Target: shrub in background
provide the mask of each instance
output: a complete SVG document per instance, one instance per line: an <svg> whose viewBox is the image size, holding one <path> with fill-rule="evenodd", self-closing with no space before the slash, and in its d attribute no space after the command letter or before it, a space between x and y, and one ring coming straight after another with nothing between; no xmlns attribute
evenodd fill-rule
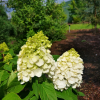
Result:
<svg viewBox="0 0 100 100"><path fill-rule="evenodd" d="M9 7L15 8L15 10L12 14L12 18L11 20L13 25L17 28L18 34L18 35L21 39L26 38L27 38L28 35L26 34L31 30L33 30L35 33L41 30L43 31L46 36L48 36L49 40L54 41L61 39L65 38L64 37L64 33L66 33L66 24L64 22L66 19L66 15L64 14L62 6L64 4L57 4L56 5L55 0L47 0L47 2L44 2L44 0L32 0L28 1L26 0L22 1L14 0L7 0L9 1L8 4Z"/></svg>
<svg viewBox="0 0 100 100"><path fill-rule="evenodd" d="M8 18L5 11L3 6L1 4L0 6L0 43L5 42L7 43L8 42L8 38L11 36L13 36L17 35L16 28L12 25L8 19Z"/></svg>

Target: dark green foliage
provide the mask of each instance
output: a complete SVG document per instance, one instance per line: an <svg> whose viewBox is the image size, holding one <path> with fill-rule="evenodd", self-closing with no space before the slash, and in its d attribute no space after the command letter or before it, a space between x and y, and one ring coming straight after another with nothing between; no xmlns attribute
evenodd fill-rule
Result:
<svg viewBox="0 0 100 100"><path fill-rule="evenodd" d="M70 3L68 8L70 16L71 17L73 22L76 23L82 21L84 18L82 14L82 11L86 8L84 7L85 3L83 2L81 1L83 0L71 0L71 5Z"/></svg>
<svg viewBox="0 0 100 100"><path fill-rule="evenodd" d="M85 20L89 22L93 25L95 26L95 30L97 28L97 24L100 24L100 0L83 0L83 3L84 1L86 5L85 6L86 10L84 10L84 13L83 13L85 17Z"/></svg>
<svg viewBox="0 0 100 100"><path fill-rule="evenodd" d="M30 34L33 30L33 35L37 32L42 30L45 35L49 37L49 40L54 41L61 39L65 38L64 37L64 33L66 33L66 24L64 23L66 19L66 15L64 14L62 6L64 5L62 4L57 4L56 5L55 0L47 0L46 4L45 2L44 4L44 0L32 0L28 1L26 0L22 1L14 0L9 0L8 6L9 5L11 7L15 8L16 12L13 12L11 22L12 20L12 24L17 28L18 33L18 37L21 39L26 38L30 36L33 36Z"/></svg>
<svg viewBox="0 0 100 100"><path fill-rule="evenodd" d="M72 1L69 1L65 2L63 7L64 11L67 16L67 18L65 22L69 22L70 18L68 8L67 10L68 7L71 2Z"/></svg>
<svg viewBox="0 0 100 100"><path fill-rule="evenodd" d="M4 8L1 4L0 6L0 43L5 42L7 43L8 42L8 38L11 36L13 36L17 34L16 31L15 27L9 22L11 21L9 21Z"/></svg>

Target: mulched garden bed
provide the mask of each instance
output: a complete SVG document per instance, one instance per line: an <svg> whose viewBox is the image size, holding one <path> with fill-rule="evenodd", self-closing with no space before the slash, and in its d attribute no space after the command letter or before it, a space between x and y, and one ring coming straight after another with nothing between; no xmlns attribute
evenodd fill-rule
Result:
<svg viewBox="0 0 100 100"><path fill-rule="evenodd" d="M83 79L83 83L82 83L80 88L77 88L77 89L85 94L85 96L83 97L79 97L78 100L100 100L100 30L98 30L97 34L93 34L93 30L74 30L69 33L67 31L66 39L64 40L54 42L51 48L51 54L60 55L64 53L66 51L72 48L76 48L75 49L80 55L84 62L84 68L85 66L84 70Z"/></svg>

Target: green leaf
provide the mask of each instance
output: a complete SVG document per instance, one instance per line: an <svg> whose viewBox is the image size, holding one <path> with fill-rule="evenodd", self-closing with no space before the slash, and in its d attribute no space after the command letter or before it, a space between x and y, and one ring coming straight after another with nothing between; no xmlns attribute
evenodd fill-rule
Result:
<svg viewBox="0 0 100 100"><path fill-rule="evenodd" d="M9 75L9 77L7 85L7 87L9 87L11 83L17 76L12 70L10 77Z"/></svg>
<svg viewBox="0 0 100 100"><path fill-rule="evenodd" d="M8 94L1 100L21 100L21 98L16 94L12 92Z"/></svg>
<svg viewBox="0 0 100 100"><path fill-rule="evenodd" d="M0 57L1 60L3 58L1 54Z"/></svg>
<svg viewBox="0 0 100 100"><path fill-rule="evenodd" d="M59 55L52 55L55 61L57 61L57 59L61 56Z"/></svg>
<svg viewBox="0 0 100 100"><path fill-rule="evenodd" d="M0 84L0 88L1 87L7 84L7 80L5 80Z"/></svg>
<svg viewBox="0 0 100 100"><path fill-rule="evenodd" d="M1 71L0 72L0 84L2 80L3 81L5 80L9 77L9 73L7 71L3 70Z"/></svg>
<svg viewBox="0 0 100 100"><path fill-rule="evenodd" d="M37 98L39 98L39 94L38 85L38 80L35 79L35 80L32 85L32 86L34 93L35 94Z"/></svg>
<svg viewBox="0 0 100 100"><path fill-rule="evenodd" d="M12 63L17 64L17 61L18 57L17 56L15 57L11 60Z"/></svg>
<svg viewBox="0 0 100 100"><path fill-rule="evenodd" d="M63 92L59 91L56 91L57 97L60 98L64 99L65 100L75 100L73 98L68 95L67 96L67 92L66 94L63 90Z"/></svg>
<svg viewBox="0 0 100 100"><path fill-rule="evenodd" d="M15 55L13 49L10 49L9 52L13 57Z"/></svg>
<svg viewBox="0 0 100 100"><path fill-rule="evenodd" d="M28 100L34 95L34 91L30 91L28 95L23 99L21 100Z"/></svg>
<svg viewBox="0 0 100 100"><path fill-rule="evenodd" d="M74 93L75 94L79 96L85 96L85 94L81 92L79 92L75 89L72 89L72 90Z"/></svg>
<svg viewBox="0 0 100 100"><path fill-rule="evenodd" d="M8 80L7 87L7 92L11 92L18 93L21 91L22 91L26 84L22 85L20 83L18 80L19 79L15 76L17 76L12 70L12 72Z"/></svg>
<svg viewBox="0 0 100 100"><path fill-rule="evenodd" d="M36 96L34 96L29 100L38 100Z"/></svg>
<svg viewBox="0 0 100 100"><path fill-rule="evenodd" d="M40 91L40 96L41 100L57 100L57 96L54 88L53 85L46 82L41 83L43 84L38 84L39 86L39 91L40 89L39 93Z"/></svg>
<svg viewBox="0 0 100 100"><path fill-rule="evenodd" d="M71 87L69 88L68 89L63 91L64 92L58 91L56 90L57 97L60 98L67 100L78 100L77 97L77 95L72 92L72 88Z"/></svg>
<svg viewBox="0 0 100 100"><path fill-rule="evenodd" d="M14 80L10 86L11 87L7 89L7 92L11 92L18 93L24 89L25 85L26 84L22 85L19 83L21 82L15 81Z"/></svg>
<svg viewBox="0 0 100 100"><path fill-rule="evenodd" d="M4 65L4 69L11 72L12 70L12 63L8 64L10 65L6 64Z"/></svg>
<svg viewBox="0 0 100 100"><path fill-rule="evenodd" d="M1 81L4 71L1 71L0 74L0 83L1 85Z"/></svg>
<svg viewBox="0 0 100 100"><path fill-rule="evenodd" d="M78 96L85 96L85 94L81 92L78 92Z"/></svg>

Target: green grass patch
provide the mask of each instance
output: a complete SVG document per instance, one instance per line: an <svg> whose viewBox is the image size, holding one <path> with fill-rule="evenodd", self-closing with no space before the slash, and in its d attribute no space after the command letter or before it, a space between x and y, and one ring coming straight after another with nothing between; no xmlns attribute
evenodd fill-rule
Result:
<svg viewBox="0 0 100 100"><path fill-rule="evenodd" d="M93 29L95 27L93 25L87 24L73 24L71 25L70 26L70 30L74 30L87 29ZM100 25L97 25L97 28L100 28ZM67 30L69 30L69 26L67 26Z"/></svg>

